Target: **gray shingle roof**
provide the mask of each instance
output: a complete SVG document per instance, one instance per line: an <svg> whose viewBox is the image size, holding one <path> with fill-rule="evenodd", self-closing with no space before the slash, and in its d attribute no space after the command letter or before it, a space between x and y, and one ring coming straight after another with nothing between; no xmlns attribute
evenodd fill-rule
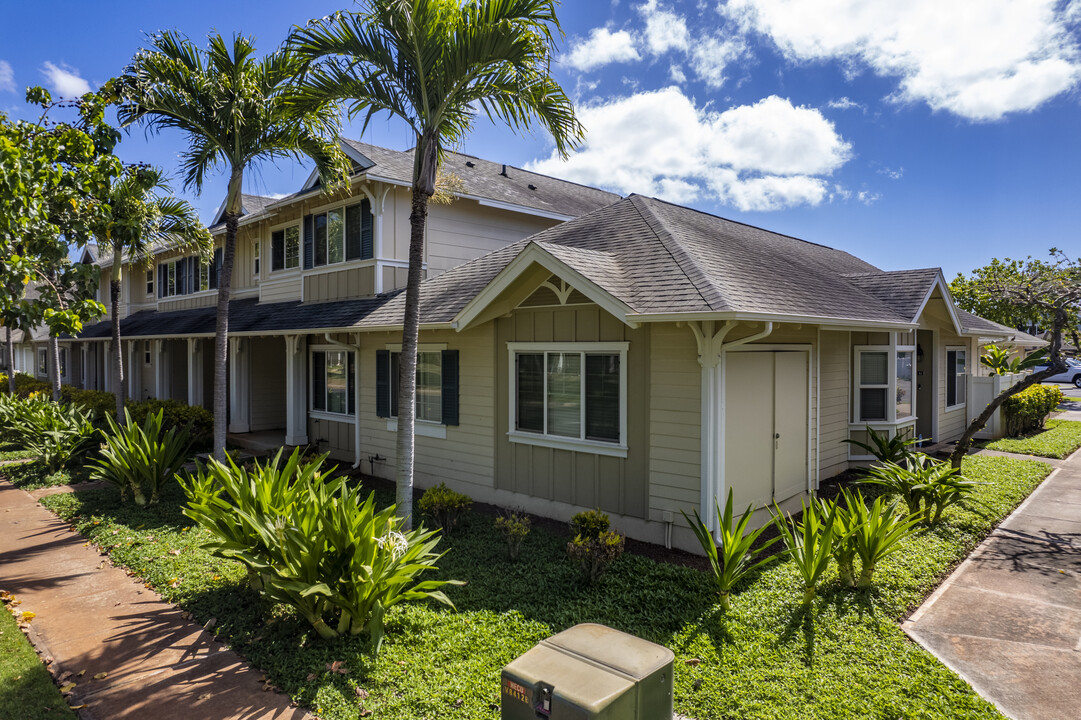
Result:
<svg viewBox="0 0 1081 720"><path fill-rule="evenodd" d="M939 271L935 268L855 274L845 274L849 282L875 297L901 314L911 319L915 318L939 275Z"/></svg>

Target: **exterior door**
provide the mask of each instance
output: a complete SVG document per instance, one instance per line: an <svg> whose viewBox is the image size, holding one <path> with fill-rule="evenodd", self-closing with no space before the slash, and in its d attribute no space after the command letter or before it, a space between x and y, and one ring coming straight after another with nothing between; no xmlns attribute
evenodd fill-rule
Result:
<svg viewBox="0 0 1081 720"><path fill-rule="evenodd" d="M724 452L725 482L734 492L735 512L740 512L750 504L757 508L775 501L780 502L805 491L807 486L808 422L808 354L803 351L750 351L726 353L725 362L725 423ZM720 502L725 502L728 491L724 489Z"/></svg>

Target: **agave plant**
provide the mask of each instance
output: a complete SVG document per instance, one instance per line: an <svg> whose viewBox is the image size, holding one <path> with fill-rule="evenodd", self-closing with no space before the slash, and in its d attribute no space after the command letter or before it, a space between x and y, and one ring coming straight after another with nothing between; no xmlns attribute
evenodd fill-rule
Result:
<svg viewBox="0 0 1081 720"><path fill-rule="evenodd" d="M836 505L830 502L824 506L814 501L807 503L801 498L802 516L800 521L794 520L790 515L786 517L775 503L772 512L774 523L787 549L788 554L799 572L804 584L803 606L808 607L815 596L817 584L828 567L832 556L835 538Z"/></svg>
<svg viewBox="0 0 1081 720"><path fill-rule="evenodd" d="M842 442L857 446L863 449L882 463L899 463L908 459L913 453L911 446L917 443L919 439L907 439L897 435L890 437L888 432L879 433L867 425L866 432L870 442L866 443L852 439L844 439Z"/></svg>
<svg viewBox="0 0 1081 720"><path fill-rule="evenodd" d="M861 570L857 587L864 588L870 587L875 569L882 560L900 549L900 543L913 532L919 519L916 515L905 515L896 502L887 502L886 497L879 497L868 507L862 495L857 492L855 498L848 497L850 515L853 520L852 544L861 561Z"/></svg>
<svg viewBox="0 0 1081 720"><path fill-rule="evenodd" d="M749 506L737 522L734 518L733 507L733 492L730 487L723 513L717 503L717 514L719 519L718 542L695 510L693 520L683 511L684 517L699 541L710 563L719 594L722 611L730 610L730 594L733 587L754 570L776 559L773 554L757 561L751 548L769 524L747 533L747 527L753 514L753 506ZM772 537L759 548L760 552L778 540Z"/></svg>
<svg viewBox="0 0 1081 720"><path fill-rule="evenodd" d="M439 537L423 528L404 532L392 506L376 511L373 492L363 501L360 487L351 487L343 477L332 478L320 469L325 456L307 464L297 449L282 466L281 451L265 464L255 463L252 470L212 460L189 480L180 480L190 502L183 512L217 537L209 546L216 555L239 560L248 570L254 586L268 599L293 606L323 638L367 632L374 653L382 645L385 612L398 603L429 598L454 607L441 588L458 581L417 580L419 575L433 569L441 555L434 552Z"/></svg>
<svg viewBox="0 0 1081 720"><path fill-rule="evenodd" d="M92 477L109 482L120 489L121 499L125 500L129 491L137 505L157 504L162 486L178 472L186 459L186 453L190 447L189 430L186 426L170 428L167 432L162 430L164 410L148 414L142 426L132 420L130 413L124 409L124 425L118 425L111 416L106 416L108 428L99 458L91 463ZM145 490L149 490L150 496L148 503Z"/></svg>

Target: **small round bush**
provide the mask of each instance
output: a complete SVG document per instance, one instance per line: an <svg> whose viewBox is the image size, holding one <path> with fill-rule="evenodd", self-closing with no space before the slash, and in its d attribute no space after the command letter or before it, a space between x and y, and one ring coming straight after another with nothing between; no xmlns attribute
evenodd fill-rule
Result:
<svg viewBox="0 0 1081 720"><path fill-rule="evenodd" d="M531 529L531 521L528 515L522 512L510 511L497 517L495 521L495 526L505 536L508 546L508 553L511 560L517 560L522 542Z"/></svg>
<svg viewBox="0 0 1081 720"><path fill-rule="evenodd" d="M598 509L581 512L573 516L570 524L573 534L581 536L585 538L598 538L610 529L610 524L609 515Z"/></svg>
<svg viewBox="0 0 1081 720"><path fill-rule="evenodd" d="M458 521L471 507L473 501L467 496L448 488L444 482L425 491L417 503L418 509L446 534L449 534Z"/></svg>

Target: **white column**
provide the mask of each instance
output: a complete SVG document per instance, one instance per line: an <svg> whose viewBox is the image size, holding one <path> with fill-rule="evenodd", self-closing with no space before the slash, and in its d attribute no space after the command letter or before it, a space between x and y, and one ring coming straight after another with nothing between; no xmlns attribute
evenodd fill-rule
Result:
<svg viewBox="0 0 1081 720"><path fill-rule="evenodd" d="M129 340L128 345L127 368L126 366L128 385L127 396L137 401L143 399L139 397L139 383L137 377L137 366L139 341L133 340Z"/></svg>
<svg viewBox="0 0 1081 720"><path fill-rule="evenodd" d="M235 433L245 433L250 431L249 385L250 383L247 344L244 338L229 337L229 354L228 358L230 377L230 383L229 394L230 398L229 415L230 419L228 431Z"/></svg>
<svg viewBox="0 0 1081 720"><path fill-rule="evenodd" d="M287 408L285 445L307 445L307 345L306 336L298 335L286 335L285 339L286 351L286 382Z"/></svg>
<svg viewBox="0 0 1081 720"><path fill-rule="evenodd" d="M189 406L201 406L203 397L202 384L203 367L201 349L202 344L198 338L187 338L187 349L188 395L187 402Z"/></svg>
<svg viewBox="0 0 1081 720"><path fill-rule="evenodd" d="M85 389L91 389L89 373L89 362L88 358L91 346L89 343L83 343L80 347L80 352L82 387Z"/></svg>
<svg viewBox="0 0 1081 720"><path fill-rule="evenodd" d="M166 366L164 352L164 341L160 339L156 339L152 341L152 355L154 363L154 396L156 399L163 400L167 398L167 385Z"/></svg>
<svg viewBox="0 0 1081 720"><path fill-rule="evenodd" d="M382 237L383 233L383 202L381 198L379 202L373 203L372 209L374 214L373 223L373 256L376 261L373 269L374 273L374 294L381 294L383 291L383 267L382 263L383 249Z"/></svg>
<svg viewBox="0 0 1081 720"><path fill-rule="evenodd" d="M103 361L102 365L104 381L105 386L104 391L113 392L114 390L111 383L111 340L106 340L103 344Z"/></svg>

